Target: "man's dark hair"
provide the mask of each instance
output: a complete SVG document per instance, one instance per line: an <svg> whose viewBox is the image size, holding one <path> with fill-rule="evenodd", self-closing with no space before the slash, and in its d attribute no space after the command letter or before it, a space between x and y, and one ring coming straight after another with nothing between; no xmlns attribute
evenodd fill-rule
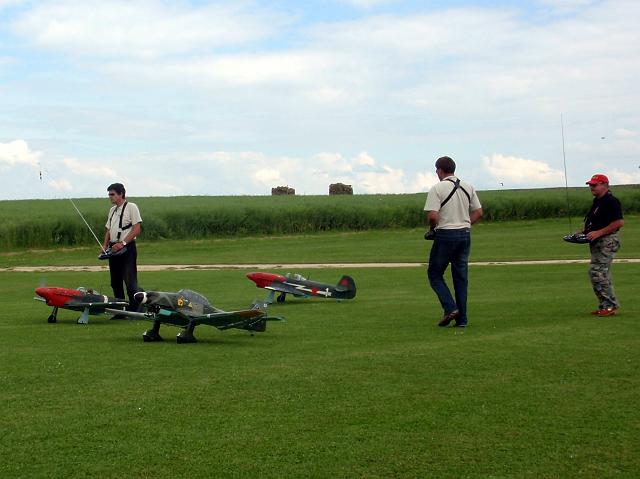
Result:
<svg viewBox="0 0 640 479"><path fill-rule="evenodd" d="M114 183L110 185L109 185L107 189L108 192L113 191L115 191L118 195L122 195L124 199L126 192L124 185L120 183Z"/></svg>
<svg viewBox="0 0 640 479"><path fill-rule="evenodd" d="M455 173L456 165L453 159L447 156L439 157L435 163L435 167L443 170L444 173L452 174Z"/></svg>

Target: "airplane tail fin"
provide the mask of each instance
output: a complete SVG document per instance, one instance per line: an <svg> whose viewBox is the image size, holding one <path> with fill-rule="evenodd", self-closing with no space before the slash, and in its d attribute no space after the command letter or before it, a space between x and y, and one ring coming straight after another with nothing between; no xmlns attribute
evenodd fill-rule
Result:
<svg viewBox="0 0 640 479"><path fill-rule="evenodd" d="M355 282L351 276L344 275L337 284L336 289L336 293L335 297L338 299L353 299L356 295L356 286Z"/></svg>
<svg viewBox="0 0 640 479"><path fill-rule="evenodd" d="M266 331L266 327L267 321L276 320L284 320L284 318L278 317L272 317L268 316L267 311L268 304L262 301L256 300L250 305L250 310L255 311L259 311L263 314L254 318L252 321L247 322L239 328L244 329L253 332L262 332Z"/></svg>

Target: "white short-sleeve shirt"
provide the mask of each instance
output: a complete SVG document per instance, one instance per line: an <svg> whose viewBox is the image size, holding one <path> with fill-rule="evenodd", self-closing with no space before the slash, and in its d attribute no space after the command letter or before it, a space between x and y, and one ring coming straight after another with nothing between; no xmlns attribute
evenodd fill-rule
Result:
<svg viewBox="0 0 640 479"><path fill-rule="evenodd" d="M129 228L122 230L120 228L120 217L122 213L122 225L124 229L129 225L133 226L134 225L143 222L138 208L135 203L128 202L124 202L119 206L113 205L109 211L105 226L109 232L111 242L122 241L128 233ZM118 241L118 233L121 233ZM124 206L124 213L121 212Z"/></svg>
<svg viewBox="0 0 640 479"><path fill-rule="evenodd" d="M471 226L470 217L470 212L481 208L480 202L474 187L470 184L464 181L460 181L460 187L446 204L441 209L441 204L449 195L455 186L454 182L459 179L454 176L450 176L445 178L431 188L428 194L424 209L426 211L435 211L439 212L439 222L435 229L457 229L468 228ZM469 194L470 200L467 196L461 189L462 187Z"/></svg>

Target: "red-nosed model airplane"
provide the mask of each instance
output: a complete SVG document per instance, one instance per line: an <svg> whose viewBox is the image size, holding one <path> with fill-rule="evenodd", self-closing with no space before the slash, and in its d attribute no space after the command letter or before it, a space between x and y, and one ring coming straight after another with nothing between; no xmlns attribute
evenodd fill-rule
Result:
<svg viewBox="0 0 640 479"><path fill-rule="evenodd" d="M265 301L267 303L272 303L276 292L280 292L277 298L277 302L284 302L287 293L297 297L309 297L314 296L341 300L346 299L353 299L356 295L356 288L355 281L350 276L344 275L340 280L337 285L332 285L309 280L298 274L288 273L285 275L261 272L251 272L246 275L249 279L255 283L257 287L271 290Z"/></svg>
<svg viewBox="0 0 640 479"><path fill-rule="evenodd" d="M49 324L57 322L57 313L59 308L83 312L77 320L77 324L88 324L88 319L89 315L103 314L107 308L122 310L130 303L120 299L111 298L100 294L90 289L81 288L77 289L70 289L58 287L41 287L34 290L38 296L33 299L44 302L49 306L53 306L53 310L48 319Z"/></svg>

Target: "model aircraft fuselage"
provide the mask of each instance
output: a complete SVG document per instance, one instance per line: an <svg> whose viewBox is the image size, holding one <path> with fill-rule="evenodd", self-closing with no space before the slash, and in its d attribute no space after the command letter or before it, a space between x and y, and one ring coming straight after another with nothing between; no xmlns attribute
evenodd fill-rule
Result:
<svg viewBox="0 0 640 479"><path fill-rule="evenodd" d="M145 342L162 341L159 331L161 324L167 324L184 328L176 337L177 343L185 343L196 342L193 332L195 327L201 324L207 324L221 330L234 328L247 330L251 332L264 332L266 328L266 321L283 319L268 316L264 304L254 304L248 309L236 311L225 311L215 307L201 294L187 289L183 289L177 292L148 291L135 293L134 297L147 312L142 313L136 312L122 312L121 314L131 318L152 321L154 325L142 335Z"/></svg>
<svg viewBox="0 0 640 479"><path fill-rule="evenodd" d="M45 302L49 306L54 308L47 321L53 323L57 321L57 312L59 308L83 312L77 321L80 324L88 324L88 315L102 314L105 313L106 308L121 309L127 306L128 302L99 294L90 289L73 289L58 287L41 287L34 290L37 295L34 299Z"/></svg>
<svg viewBox="0 0 640 479"><path fill-rule="evenodd" d="M267 289L271 291L265 302L271 303L276 292L280 293L277 299L278 302L284 302L287 293L297 297L312 297L312 296L342 300L345 299L353 299L356 295L356 288L355 281L350 276L344 275L335 286L333 285L309 280L298 274L293 274L289 273L284 275L262 272L251 272L246 275L248 279L254 282L257 287Z"/></svg>

